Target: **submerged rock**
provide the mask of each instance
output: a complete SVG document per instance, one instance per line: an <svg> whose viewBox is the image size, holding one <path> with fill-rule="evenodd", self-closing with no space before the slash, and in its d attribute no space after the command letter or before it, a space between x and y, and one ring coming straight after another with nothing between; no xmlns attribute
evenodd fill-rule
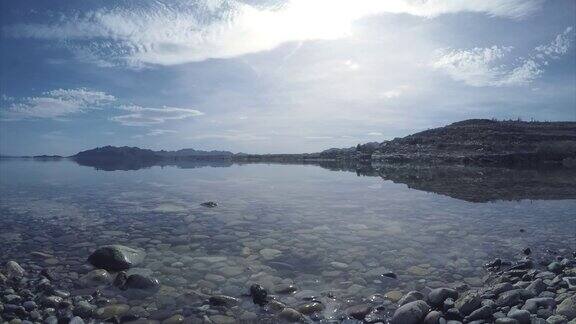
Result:
<svg viewBox="0 0 576 324"><path fill-rule="evenodd" d="M302 321L303 317L304 318L303 314L292 308L285 308L280 312L279 317L284 320L290 322L297 322Z"/></svg>
<svg viewBox="0 0 576 324"><path fill-rule="evenodd" d="M95 269L80 277L79 282L81 286L85 287L89 287L104 286L110 284L112 280L112 278L109 272L103 269Z"/></svg>
<svg viewBox="0 0 576 324"><path fill-rule="evenodd" d="M217 306L226 306L228 307L233 306L239 304L239 299L230 296L222 295L216 295L209 297L209 301L210 305Z"/></svg>
<svg viewBox="0 0 576 324"><path fill-rule="evenodd" d="M267 297L268 293L267 292L261 285L257 284L253 284L250 288L250 294L252 297L254 304L261 306L265 305L267 302Z"/></svg>
<svg viewBox="0 0 576 324"><path fill-rule="evenodd" d="M17 262L13 261L9 261L6 263L5 270L6 274L8 278L20 278L24 276L26 272L25 271Z"/></svg>
<svg viewBox="0 0 576 324"><path fill-rule="evenodd" d="M300 305L297 310L303 314L308 315L318 312L320 312L325 308L323 304L319 302L315 301Z"/></svg>
<svg viewBox="0 0 576 324"><path fill-rule="evenodd" d="M212 201L207 201L209 202L205 202L201 203L201 206L209 208L214 208L218 206L218 204L217 203Z"/></svg>
<svg viewBox="0 0 576 324"><path fill-rule="evenodd" d="M140 264L144 260L145 252L140 250L135 249L121 245L108 245L100 248L95 251L89 256L88 261L95 267L111 271L119 271L126 270L133 266Z"/></svg>
<svg viewBox="0 0 576 324"><path fill-rule="evenodd" d="M155 292L159 290L160 286L159 281L155 278L139 274L135 274L128 276L124 285L124 289L133 289L146 290Z"/></svg>
<svg viewBox="0 0 576 324"><path fill-rule="evenodd" d="M293 293L297 291L297 287L295 285L289 284L280 284L274 287L274 292L278 294L289 294Z"/></svg>

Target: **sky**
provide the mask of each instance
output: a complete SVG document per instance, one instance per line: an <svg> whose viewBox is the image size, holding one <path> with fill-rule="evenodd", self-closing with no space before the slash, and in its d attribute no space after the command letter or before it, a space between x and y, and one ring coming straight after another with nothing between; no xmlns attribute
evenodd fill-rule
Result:
<svg viewBox="0 0 576 324"><path fill-rule="evenodd" d="M48 154L72 155L81 150L107 145L163 149L189 148L252 153L289 153L314 152L333 147L348 147L364 142L383 141L469 118L527 119L576 121L576 1L570 0L247 0L146 1L142 0L34 0L0 0L0 154L15 155Z"/></svg>

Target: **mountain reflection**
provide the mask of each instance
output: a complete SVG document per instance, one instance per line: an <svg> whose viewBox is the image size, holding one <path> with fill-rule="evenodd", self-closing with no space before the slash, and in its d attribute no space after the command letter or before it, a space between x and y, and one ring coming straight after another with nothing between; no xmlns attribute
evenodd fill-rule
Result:
<svg viewBox="0 0 576 324"><path fill-rule="evenodd" d="M333 171L353 172L360 176L366 176L377 177L397 183L406 184L409 188L443 195L470 202L487 202L501 200L509 201L526 199L533 200L547 200L576 199L576 169L519 169L440 165L384 164L375 165L350 163L345 161L290 161L286 162L256 162L262 164L313 165ZM210 159L206 160L181 160L159 161L125 160L76 161L79 165L92 167L98 170L108 171L145 169L156 166L165 167L169 166L185 169L190 169L206 167L230 167L234 165L254 164L250 162L236 162L229 159Z"/></svg>

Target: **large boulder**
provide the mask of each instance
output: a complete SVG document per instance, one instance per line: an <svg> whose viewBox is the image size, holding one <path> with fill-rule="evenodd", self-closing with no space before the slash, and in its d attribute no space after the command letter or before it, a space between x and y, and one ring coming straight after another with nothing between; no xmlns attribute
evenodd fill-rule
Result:
<svg viewBox="0 0 576 324"><path fill-rule="evenodd" d="M97 268L105 269L111 271L119 271L126 270L133 266L140 264L144 259L145 255L144 251L135 249L121 245L108 245L100 248L95 251L89 256L88 261Z"/></svg>
<svg viewBox="0 0 576 324"><path fill-rule="evenodd" d="M425 301L419 300L412 302L408 303L400 307L395 311L390 323L393 324L417 324L422 322L430 310L430 307Z"/></svg>

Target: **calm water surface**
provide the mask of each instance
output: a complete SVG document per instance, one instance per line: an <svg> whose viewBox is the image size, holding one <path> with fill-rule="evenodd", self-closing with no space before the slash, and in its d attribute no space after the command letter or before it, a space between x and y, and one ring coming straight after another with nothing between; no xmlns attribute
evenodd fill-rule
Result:
<svg viewBox="0 0 576 324"><path fill-rule="evenodd" d="M131 271L150 274L159 278L163 288L158 294L145 300L128 301L154 309L175 309L187 302L181 297L192 291L241 296L251 283L257 282L272 290L281 283L293 283L300 288L300 294L280 297L288 303L297 304L304 295L326 296L326 292L344 302L358 301L375 293L388 293L391 299L397 298L398 293L425 286L433 287L466 283L473 287L481 284L482 265L494 257L519 257L519 251L528 246L534 250L575 248L576 200L516 201L474 203L416 190L375 177L358 176L354 173L332 171L313 166L256 164L216 168L209 167L190 169L156 167L134 171L100 171L67 161L47 162L14 160L0 162L0 261L17 260L26 265L49 267L61 274L62 282L72 288L77 288L77 278L87 271L83 266L87 257L96 247L107 244L122 244L145 250L147 254L144 264ZM39 260L29 256L34 250L52 254L54 258ZM218 201L219 206L212 209L200 206L203 201ZM398 274L397 280L380 277L386 270ZM246 298L245 307L253 307Z"/></svg>

